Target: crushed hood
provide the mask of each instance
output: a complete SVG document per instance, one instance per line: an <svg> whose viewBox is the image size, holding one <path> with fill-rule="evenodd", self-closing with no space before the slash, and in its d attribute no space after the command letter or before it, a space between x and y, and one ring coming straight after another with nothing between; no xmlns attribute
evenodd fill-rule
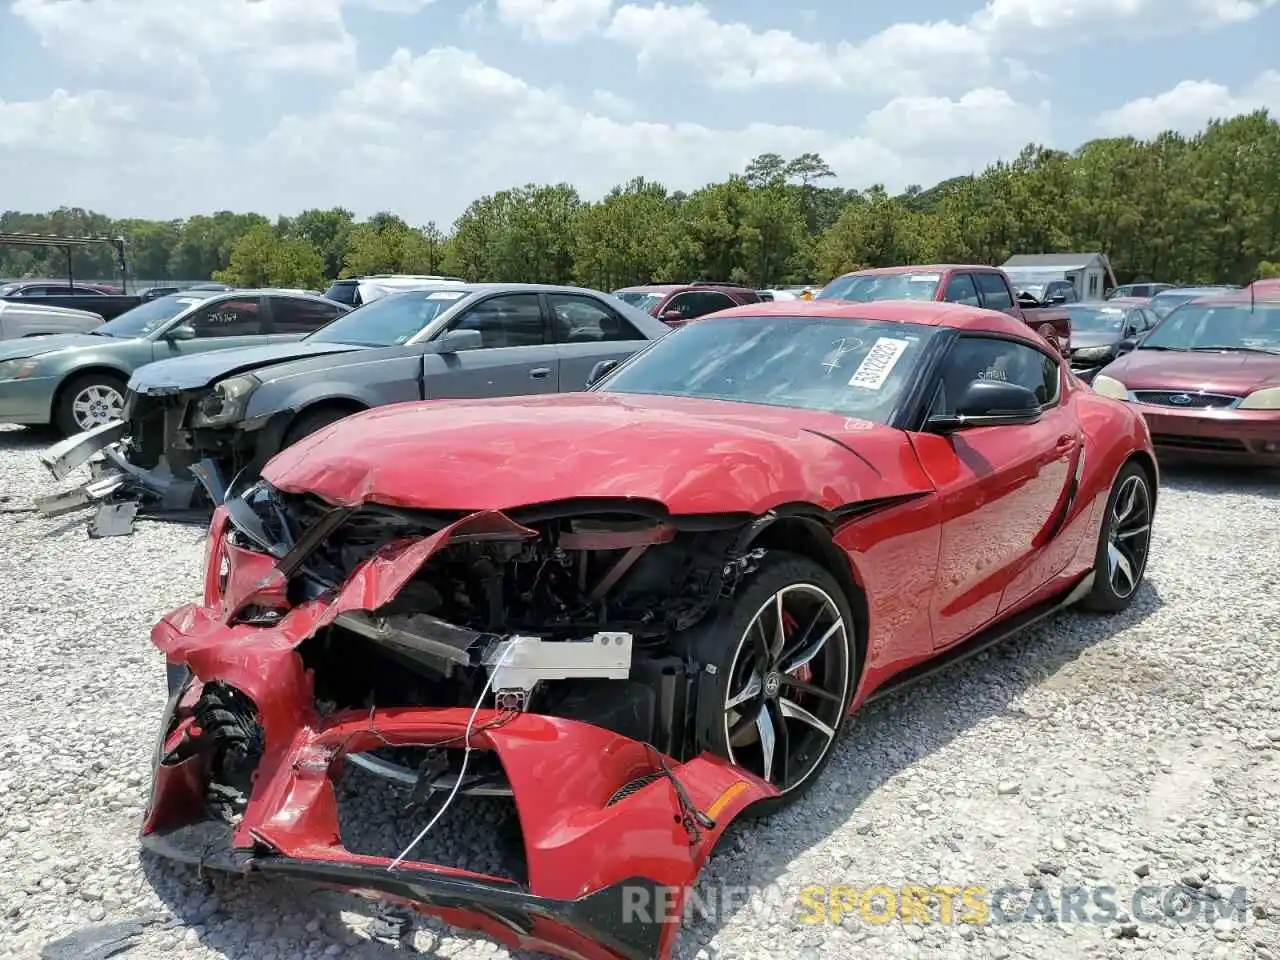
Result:
<svg viewBox="0 0 1280 960"><path fill-rule="evenodd" d="M1123 357L1105 370L1106 375L1119 380L1132 390L1163 390L1216 393L1241 396L1264 387L1280 385L1280 355L1244 352L1181 352L1139 349Z"/></svg>
<svg viewBox="0 0 1280 960"><path fill-rule="evenodd" d="M114 342L122 342L108 337L85 334L58 334L23 338L10 341L0 341L0 361L33 357L60 350L87 347L99 348Z"/></svg>
<svg viewBox="0 0 1280 960"><path fill-rule="evenodd" d="M344 344L298 341L214 351L158 361L139 369L130 382L129 387L139 393L173 389L188 390L211 386L220 380L267 366L296 360L363 349L356 346Z"/></svg>
<svg viewBox="0 0 1280 960"><path fill-rule="evenodd" d="M784 503L809 502L830 510L855 501L930 490L900 431L833 414L709 400L600 393L569 393L474 401L432 401L395 404L354 415L284 450L265 467L263 477L285 492L312 492L335 504L350 505L371 501L398 506L467 511L498 510L576 498L641 499L663 503L672 514L740 512L758 514Z"/></svg>

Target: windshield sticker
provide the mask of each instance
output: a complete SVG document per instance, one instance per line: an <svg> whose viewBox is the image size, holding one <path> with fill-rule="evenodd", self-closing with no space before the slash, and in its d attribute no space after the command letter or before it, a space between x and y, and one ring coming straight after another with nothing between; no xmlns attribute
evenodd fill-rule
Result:
<svg viewBox="0 0 1280 960"><path fill-rule="evenodd" d="M872 422L864 419L854 418L847 418L844 423L844 431L866 431L874 429L876 425Z"/></svg>
<svg viewBox="0 0 1280 960"><path fill-rule="evenodd" d="M849 386L875 390L881 389L889 377L903 354L911 344L911 341L893 338L880 337L867 353L849 381Z"/></svg>
<svg viewBox="0 0 1280 960"><path fill-rule="evenodd" d="M445 300L449 301L461 299L465 293L456 291L442 291L440 292L434 292L429 294L426 299L431 300Z"/></svg>
<svg viewBox="0 0 1280 960"><path fill-rule="evenodd" d="M201 299L188 297L181 297L176 299L176 302L185 305L194 305L204 302Z"/></svg>
<svg viewBox="0 0 1280 960"><path fill-rule="evenodd" d="M914 274L909 277L910 282L938 282L941 278L940 274Z"/></svg>

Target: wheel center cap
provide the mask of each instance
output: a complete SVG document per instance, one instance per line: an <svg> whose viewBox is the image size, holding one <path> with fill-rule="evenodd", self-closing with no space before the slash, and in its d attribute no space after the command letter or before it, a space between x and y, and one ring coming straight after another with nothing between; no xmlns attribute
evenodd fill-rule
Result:
<svg viewBox="0 0 1280 960"><path fill-rule="evenodd" d="M764 693L766 697L776 697L779 692L781 684L781 679L778 673L770 673L765 677L763 687Z"/></svg>

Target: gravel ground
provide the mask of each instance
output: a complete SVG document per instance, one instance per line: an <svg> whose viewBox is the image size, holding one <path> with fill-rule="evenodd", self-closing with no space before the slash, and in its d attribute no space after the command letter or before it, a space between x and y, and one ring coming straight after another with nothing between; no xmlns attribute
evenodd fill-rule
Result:
<svg viewBox="0 0 1280 960"><path fill-rule="evenodd" d="M678 957L816 957L828 951L895 957L1028 958L1130 955L1280 959L1280 606L1275 561L1280 555L1280 481L1210 473L1168 472L1147 583L1131 612L1113 620L1066 613L985 656L871 707L851 725L821 783L799 807L764 826L735 829L705 870L700 895L709 903L724 884L765 891L683 927ZM336 894L255 881L213 882L138 854L136 837L163 688L161 659L148 643L148 628L162 611L197 597L202 530L145 523L131 539L88 541L82 517L52 521L17 511L45 482L33 453L49 439L12 429L0 435L0 662L0 957L36 957L44 943L94 924L141 919L146 925L127 958L403 957L405 952L368 938L372 907ZM875 924L853 913L840 924L805 924L795 898L811 884L1017 887L1007 905L1054 903L1071 887L1115 887L1121 913L1111 922L1090 907L1087 922ZM1192 887L1196 916L1237 884L1249 888L1246 921L1181 922L1127 915L1135 886ZM449 818L432 835L437 854L492 870L498 854L489 813ZM385 850L416 830L385 795L343 816L364 826L352 845ZM408 949L444 957L503 956L493 944L424 921L408 940Z"/></svg>

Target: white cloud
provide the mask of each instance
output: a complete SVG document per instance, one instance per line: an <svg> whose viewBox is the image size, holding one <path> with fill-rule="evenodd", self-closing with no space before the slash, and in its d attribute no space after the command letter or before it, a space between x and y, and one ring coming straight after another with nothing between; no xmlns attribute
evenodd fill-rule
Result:
<svg viewBox="0 0 1280 960"><path fill-rule="evenodd" d="M608 90L599 89L592 92L591 102L593 106L606 115L622 118L635 116L638 111L636 104L630 100Z"/></svg>
<svg viewBox="0 0 1280 960"><path fill-rule="evenodd" d="M589 109L575 106L556 91L541 89L483 62L472 52L443 47L415 57L402 49L382 68L356 81L320 113L287 117L244 165L248 171L287 171L288 194L297 205L340 202L361 210L398 209L413 219L449 220L473 197L522 183L569 181L590 199L639 174L662 181L672 188L692 189L742 170L751 158L766 151L821 153L845 183L861 187L879 181L893 189L982 167L996 150L1020 148L1028 134L1027 117L1042 121L1041 107L1024 107L999 90L980 90L954 101L937 98L902 99L873 115L862 134L851 136L810 128L761 123L735 128L631 119L603 92ZM252 186L265 197L278 197L283 188L267 178ZM923 124L912 137L897 131L889 143L884 134L894 124ZM945 150L938 150L934 142L940 132L945 138Z"/></svg>
<svg viewBox="0 0 1280 960"><path fill-rule="evenodd" d="M497 0L497 17L505 25L520 27L526 35L554 42L571 41L601 28L607 20L612 8L612 0Z"/></svg>
<svg viewBox="0 0 1280 960"><path fill-rule="evenodd" d="M345 25L344 9L357 6L389 13L413 14L435 0L13 0L10 13L26 23L52 53L77 67L120 78L145 79L149 92L182 96L207 91L206 65L212 61L257 76L288 72L335 76L350 75L356 66L356 40Z"/></svg>
<svg viewBox="0 0 1280 960"><path fill-rule="evenodd" d="M703 3L676 5L659 2L650 7L631 3L618 8L605 31L605 36L633 48L641 65L678 63L717 87L734 89L807 84L831 87L868 87L889 90L923 90L926 76L948 75L957 80L987 66L987 54L978 34L966 27L945 21L925 24L896 24L858 44L845 42L829 45L803 40L785 29L758 31L744 23L721 23Z"/></svg>
<svg viewBox="0 0 1280 960"><path fill-rule="evenodd" d="M992 67L1029 48L1042 49L1115 31L1119 28L1162 31L1228 24L1252 18L1280 0L989 0L968 19L894 24L858 43L809 41L786 29L759 30L745 23L719 21L704 2L678 3L659 1L648 6L633 1L618 8L602 33L634 50L640 65L681 64L713 86L727 89L804 85L913 94L963 90L990 77Z"/></svg>
<svg viewBox="0 0 1280 960"><path fill-rule="evenodd" d="M930 96L897 98L869 114L863 127L867 135L891 149L908 153L919 153L931 150L945 153L955 147L964 148L980 141L989 144L990 158L1020 149L1028 142L1042 142L1051 135L1049 102L1032 105L1018 103L1007 91L991 88L981 88L970 91L956 100Z"/></svg>
<svg viewBox="0 0 1280 960"><path fill-rule="evenodd" d="M44 99L36 101L8 102L0 100L0 145L10 150L23 149L54 154L67 154L84 157L97 157L107 145L113 125L135 119L135 114L130 107L104 91L88 91L77 96L58 88ZM19 182L15 178L4 181L13 184Z"/></svg>
<svg viewBox="0 0 1280 960"><path fill-rule="evenodd" d="M1245 88L1235 93L1224 85L1202 80L1187 80L1160 94L1136 99L1103 113L1098 119L1098 126L1105 134L1118 136L1129 135L1148 138L1167 130L1189 133L1202 129L1210 119L1223 119L1264 108L1280 113L1280 71L1267 69Z"/></svg>

